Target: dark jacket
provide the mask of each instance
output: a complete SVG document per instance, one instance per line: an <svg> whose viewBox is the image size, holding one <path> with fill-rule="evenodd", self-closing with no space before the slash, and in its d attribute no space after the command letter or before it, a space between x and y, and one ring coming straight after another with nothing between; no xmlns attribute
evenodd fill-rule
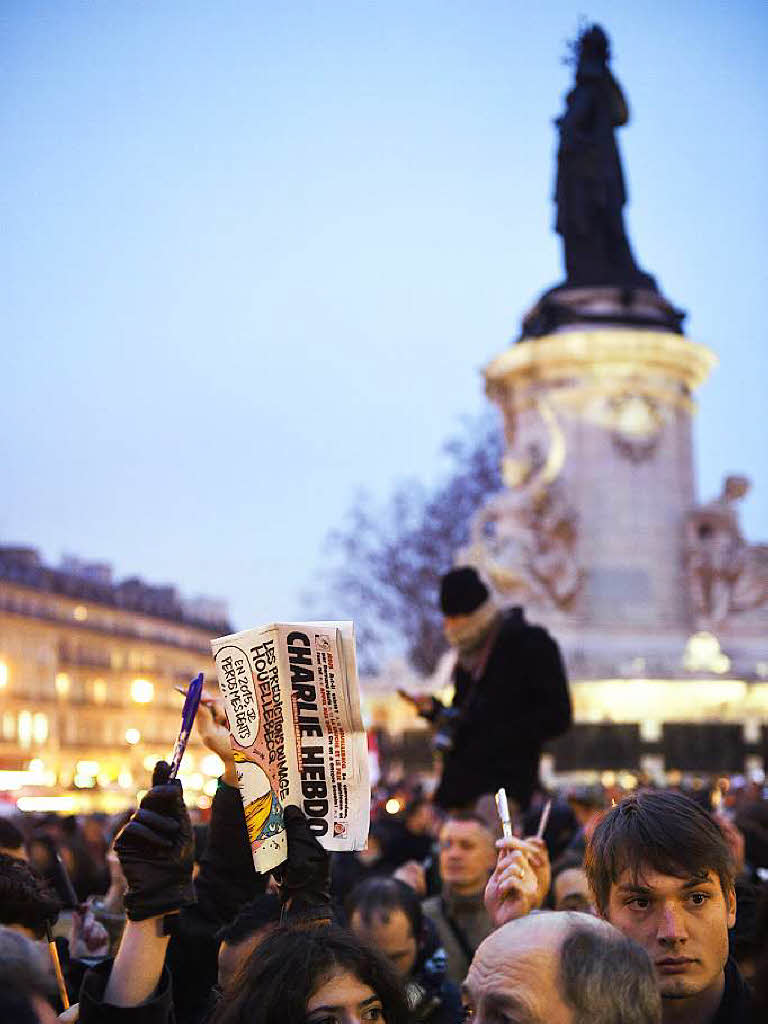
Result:
<svg viewBox="0 0 768 1024"><path fill-rule="evenodd" d="M442 777L434 799L444 809L466 805L484 794L494 792L501 786L525 809L538 780L539 761L543 742L565 732L571 724L572 714L565 670L557 643L543 627L527 624L521 608L514 608L504 614L498 634L480 678L475 682L469 672L457 664L454 674L455 693L452 706L458 713L451 749L444 754Z"/></svg>
<svg viewBox="0 0 768 1024"><path fill-rule="evenodd" d="M433 922L425 916L423 926L423 931L416 962L407 982L406 990L414 1024L460 1024L465 1018L458 986L447 977L446 955Z"/></svg>
<svg viewBox="0 0 768 1024"><path fill-rule="evenodd" d="M751 1001L749 990L739 971L735 961L729 957L725 969L725 990L717 1013L711 1024L750 1024Z"/></svg>
<svg viewBox="0 0 768 1024"><path fill-rule="evenodd" d="M428 898L421 904L424 914L434 927L443 957L446 978L459 986L464 980L477 947L493 931L493 925L484 904L483 891L467 896L459 896L446 890L441 895Z"/></svg>
<svg viewBox="0 0 768 1024"><path fill-rule="evenodd" d="M79 997L79 1024L175 1024L170 975L165 967L160 983L154 995L147 1001L139 1006L130 1008L117 1007L103 1001L104 994L113 962L110 960L89 971L85 976Z"/></svg>

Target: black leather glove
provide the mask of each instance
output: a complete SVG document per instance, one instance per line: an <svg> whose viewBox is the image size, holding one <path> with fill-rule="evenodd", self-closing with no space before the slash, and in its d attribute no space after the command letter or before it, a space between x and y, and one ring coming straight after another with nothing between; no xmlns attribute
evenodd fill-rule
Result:
<svg viewBox="0 0 768 1024"><path fill-rule="evenodd" d="M191 823L183 799L182 787L178 780L169 780L170 767L164 760L155 765L151 787L142 800L138 809L118 835L114 845L129 887L123 900L129 920L138 921L176 911L194 902L192 875L194 856L194 841Z"/></svg>
<svg viewBox="0 0 768 1024"><path fill-rule="evenodd" d="M280 896L284 909L284 915L293 918L298 916L322 919L331 919L330 898L330 856L313 834L302 811L294 805L288 805L282 810L287 837L288 856L285 863L272 872L280 888Z"/></svg>

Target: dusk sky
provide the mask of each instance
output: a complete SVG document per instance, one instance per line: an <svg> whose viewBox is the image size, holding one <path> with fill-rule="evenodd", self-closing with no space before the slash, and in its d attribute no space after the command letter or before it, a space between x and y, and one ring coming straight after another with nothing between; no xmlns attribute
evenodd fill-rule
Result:
<svg viewBox="0 0 768 1024"><path fill-rule="evenodd" d="M768 448L765 441L768 266L768 18L764 1L664 0L628 4L473 0L285 3L225 0L5 0L2 4L2 265L3 383L0 542L35 545L51 563L66 553L114 563L115 572L227 599L237 628L304 614L300 595L323 575L326 536L362 489L383 500L403 477L438 478L441 442L486 405L480 370L517 335L521 316L544 289L562 279L560 241L552 231L555 128L573 71L562 62L582 14L603 24L612 38L613 70L628 94L633 120L619 135L630 194L627 223L639 264L655 275L666 297L687 311L686 334L714 348L721 363L700 392L695 437L700 497L714 497L727 471L745 472L754 482L741 519L750 539L768 541Z"/></svg>

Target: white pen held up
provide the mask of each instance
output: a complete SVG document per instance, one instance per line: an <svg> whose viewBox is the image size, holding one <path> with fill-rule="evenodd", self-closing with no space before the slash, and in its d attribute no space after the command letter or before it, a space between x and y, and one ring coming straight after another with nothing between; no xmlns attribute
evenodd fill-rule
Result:
<svg viewBox="0 0 768 1024"><path fill-rule="evenodd" d="M501 787L496 794L496 805L498 814L502 824L504 838L513 838L513 830L505 788Z"/></svg>
<svg viewBox="0 0 768 1024"><path fill-rule="evenodd" d="M542 839L547 826L551 810L552 800L548 799L544 805L537 832L537 838Z"/></svg>

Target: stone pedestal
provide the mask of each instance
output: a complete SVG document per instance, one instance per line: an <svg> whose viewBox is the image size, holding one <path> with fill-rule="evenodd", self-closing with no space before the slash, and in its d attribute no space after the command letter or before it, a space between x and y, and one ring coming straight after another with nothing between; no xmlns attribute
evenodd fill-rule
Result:
<svg viewBox="0 0 768 1024"><path fill-rule="evenodd" d="M503 473L510 490L493 500L475 524L471 557L479 562L499 592L565 624L612 629L626 626L679 631L688 621L682 550L685 512L695 503L691 429L693 393L712 367L715 357L705 348L673 333L615 327L591 330L569 330L514 345L486 367L487 393L503 411L507 448Z"/></svg>
<svg viewBox="0 0 768 1024"><path fill-rule="evenodd" d="M456 560L477 565L504 604L524 604L529 619L550 627L566 654L578 728L561 743L564 767L599 769L653 763L690 769L697 759L669 752L689 742L686 726L729 727L728 744L741 744L739 753L723 754L721 771L768 756L768 578L761 592L758 577L768 564L768 548L747 545L741 536L728 487L744 479L731 476L721 499L697 507L691 428L695 392L717 362L712 352L671 328L657 329L650 323L611 322L607 306L583 323L560 321L552 333L526 338L503 352L485 370L487 394L503 412L506 443L504 466L505 491L491 499L473 523L470 543ZM578 759L565 748L594 729L593 754ZM619 730L623 739L610 755L605 727ZM718 747L715 732L705 741L699 727L697 743ZM611 297L591 295L591 304Z"/></svg>

